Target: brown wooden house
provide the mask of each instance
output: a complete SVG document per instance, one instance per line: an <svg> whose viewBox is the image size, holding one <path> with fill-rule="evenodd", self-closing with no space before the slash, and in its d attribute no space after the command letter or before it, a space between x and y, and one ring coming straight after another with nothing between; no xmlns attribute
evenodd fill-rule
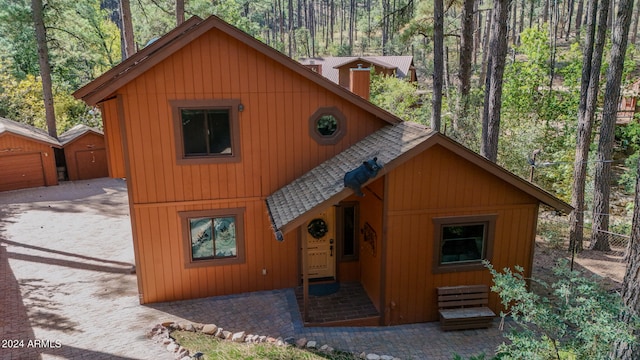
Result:
<svg viewBox="0 0 640 360"><path fill-rule="evenodd" d="M539 203L569 212L570 206L536 186L508 172L440 134L414 123L407 123L215 17L191 19L76 92L75 96L102 109L111 176L127 176L140 300L146 303L303 286L314 280L360 283L379 313L361 324L398 324L437 320L436 287L443 285L490 284L490 276L480 263L487 258L499 268L521 264L530 274ZM374 158L384 167L362 187L365 197L358 197L342 183L345 173ZM366 83L369 71L352 70L353 84ZM495 309L500 305L494 294L489 305ZM354 90L366 97L367 86Z"/></svg>
<svg viewBox="0 0 640 360"><path fill-rule="evenodd" d="M350 70L357 67L372 69L374 73L387 76L393 76L409 82L417 82L417 75L412 56L369 56L355 57L336 57L304 58L299 60L300 63L306 66L315 72L319 73L333 82L337 83L346 88L350 88Z"/></svg>
<svg viewBox="0 0 640 360"><path fill-rule="evenodd" d="M100 130L92 128L82 124L78 124L59 136L59 140L63 147L65 156L68 179L72 181L105 177L109 176L105 144L104 135Z"/></svg>
<svg viewBox="0 0 640 360"><path fill-rule="evenodd" d="M0 191L4 191L35 187L58 185L54 148L62 148L58 140L50 136L44 131L31 126L0 117Z"/></svg>

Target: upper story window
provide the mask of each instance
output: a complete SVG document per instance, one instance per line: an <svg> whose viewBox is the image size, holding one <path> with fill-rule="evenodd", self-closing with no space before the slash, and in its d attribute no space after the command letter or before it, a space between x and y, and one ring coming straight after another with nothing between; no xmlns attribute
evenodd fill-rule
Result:
<svg viewBox="0 0 640 360"><path fill-rule="evenodd" d="M318 143L322 145L333 145L338 143L346 133L346 121L344 115L335 107L321 107L309 117L309 132L311 137Z"/></svg>
<svg viewBox="0 0 640 360"><path fill-rule="evenodd" d="M433 218L434 230L434 264L433 269L435 273L477 270L483 268L482 260L490 260L492 252L494 238L496 215L482 215L480 216L472 216L437 218Z"/></svg>
<svg viewBox="0 0 640 360"><path fill-rule="evenodd" d="M239 128L239 117L238 112L239 100L173 100L171 104L173 112L174 129L176 142L176 155L178 164L229 162L236 162L240 160Z"/></svg>

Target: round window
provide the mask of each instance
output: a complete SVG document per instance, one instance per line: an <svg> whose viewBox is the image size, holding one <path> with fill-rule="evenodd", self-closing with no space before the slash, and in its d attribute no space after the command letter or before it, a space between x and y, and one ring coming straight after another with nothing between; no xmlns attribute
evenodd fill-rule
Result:
<svg viewBox="0 0 640 360"><path fill-rule="evenodd" d="M346 133L346 120L344 115L335 107L321 107L314 112L309 118L309 136L321 145L333 145L338 143Z"/></svg>
<svg viewBox="0 0 640 360"><path fill-rule="evenodd" d="M319 133L323 136L327 137L332 136L336 133L338 126L338 120L332 115L324 115L317 119L316 128Z"/></svg>

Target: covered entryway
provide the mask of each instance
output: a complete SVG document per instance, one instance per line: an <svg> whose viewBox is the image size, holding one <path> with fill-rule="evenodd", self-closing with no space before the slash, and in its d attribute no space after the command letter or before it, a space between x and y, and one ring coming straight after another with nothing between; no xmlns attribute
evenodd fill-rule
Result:
<svg viewBox="0 0 640 360"><path fill-rule="evenodd" d="M45 186L45 174L40 153L30 153L26 154L20 154L0 156L0 167L2 175L0 177L0 191L6 191L34 187Z"/></svg>

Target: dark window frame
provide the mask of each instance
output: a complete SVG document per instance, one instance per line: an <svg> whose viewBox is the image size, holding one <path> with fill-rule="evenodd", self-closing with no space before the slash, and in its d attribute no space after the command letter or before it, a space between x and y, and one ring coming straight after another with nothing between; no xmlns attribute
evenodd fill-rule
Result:
<svg viewBox="0 0 640 360"><path fill-rule="evenodd" d="M179 213L182 230L182 241L184 254L185 268L189 268L238 264L244 264L246 254L244 220L245 208L226 208L224 209L199 210L195 211L183 211ZM190 219L199 218L207 218L205 217L216 218L235 217L236 243L236 257L231 257L200 259L193 259L192 252Z"/></svg>
<svg viewBox="0 0 640 360"><path fill-rule="evenodd" d="M319 145L335 145L346 135L346 118L338 108L334 107L321 107L312 114L309 118L309 134ZM330 135L324 135L319 132L317 128L317 124L320 118L327 115L332 116L337 120L337 127L335 132Z"/></svg>
<svg viewBox="0 0 640 360"><path fill-rule="evenodd" d="M174 132L176 156L177 165L220 163L241 162L239 107L241 103L239 99L208 99L206 100L170 100L174 128ZM184 150L184 140L182 122L182 110L229 110L229 118L231 149L231 154L212 154L200 156L186 156Z"/></svg>
<svg viewBox="0 0 640 360"><path fill-rule="evenodd" d="M355 201L351 202L341 202L336 209L336 226L337 232L336 236L337 240L337 253L339 262L359 261L360 228L359 219L359 202ZM344 221L344 207L354 207L354 255L344 255Z"/></svg>
<svg viewBox="0 0 640 360"><path fill-rule="evenodd" d="M431 218L434 227L433 240L433 265L432 269L433 273L442 273L481 270L485 268L483 261L486 260L491 261L493 254L493 249L495 237L495 233L497 214L488 214L486 215L460 216ZM473 261L442 263L443 227L448 226L470 226L480 224L485 225L484 232L484 254L481 254L481 259Z"/></svg>

